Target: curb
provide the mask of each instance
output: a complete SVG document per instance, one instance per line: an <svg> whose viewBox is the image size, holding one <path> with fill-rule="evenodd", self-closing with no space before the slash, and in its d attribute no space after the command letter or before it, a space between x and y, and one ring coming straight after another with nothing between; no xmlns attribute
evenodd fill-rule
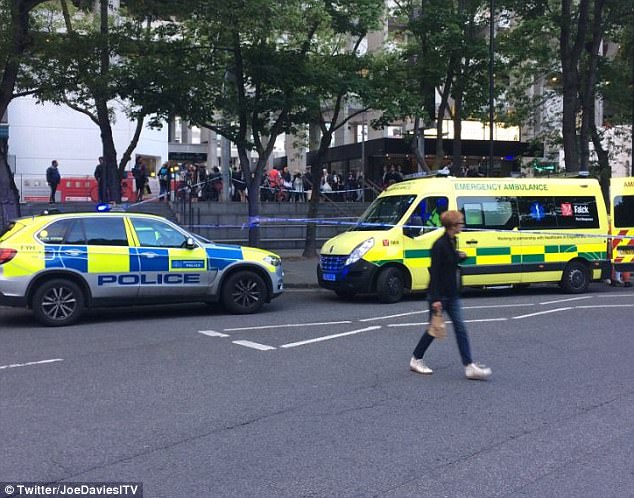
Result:
<svg viewBox="0 0 634 498"><path fill-rule="evenodd" d="M316 283L290 283L284 282L284 288L287 289L318 289L319 287L320 286Z"/></svg>

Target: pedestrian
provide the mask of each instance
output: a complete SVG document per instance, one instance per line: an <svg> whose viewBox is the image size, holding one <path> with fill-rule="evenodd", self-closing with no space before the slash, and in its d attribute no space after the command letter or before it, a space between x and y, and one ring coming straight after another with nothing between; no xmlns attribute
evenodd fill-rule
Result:
<svg viewBox="0 0 634 498"><path fill-rule="evenodd" d="M458 287L458 263L466 258L465 253L457 250L456 235L461 232L464 221L464 217L460 211L445 211L441 216L441 222L446 231L432 246L431 256L430 281L428 292L428 297L430 305L430 322L434 312L446 311L452 322L462 362L465 368L465 374L467 378L477 380L487 380L491 375L491 369L482 365L475 364L472 360L469 341L465 324L463 320ZM435 338L425 330L414 351L410 363L410 370L423 374L431 374L434 372L423 361L424 354Z"/></svg>
<svg viewBox="0 0 634 498"><path fill-rule="evenodd" d="M47 168L46 173L46 179L48 184L50 188L50 193L49 204L54 204L56 200L56 191L58 186L61 181L61 177L58 168L58 160L52 160L51 165Z"/></svg>
<svg viewBox="0 0 634 498"><path fill-rule="evenodd" d="M210 180L211 188L211 197L210 197L212 201L222 201L223 199L222 195L224 186L222 174L220 170L217 166L212 167L212 172Z"/></svg>
<svg viewBox="0 0 634 498"><path fill-rule="evenodd" d="M105 166L103 157L98 157L98 164L95 169L94 176L97 182L98 186L98 202L102 203L108 201L106 194L106 177Z"/></svg>
<svg viewBox="0 0 634 498"><path fill-rule="evenodd" d="M144 161L141 157L137 157L134 165L132 171L133 175L135 179L135 183L137 194L136 202L142 202L145 191L146 185L148 179L148 175L147 168Z"/></svg>
<svg viewBox="0 0 634 498"><path fill-rule="evenodd" d="M301 173L296 172L293 178L292 185L292 197L294 202L304 202L304 184Z"/></svg>
<svg viewBox="0 0 634 498"><path fill-rule="evenodd" d="M158 173L158 177L160 190L159 195L159 202L163 202L163 200L169 201L168 195L169 197L170 175L170 171L168 163L163 163Z"/></svg>

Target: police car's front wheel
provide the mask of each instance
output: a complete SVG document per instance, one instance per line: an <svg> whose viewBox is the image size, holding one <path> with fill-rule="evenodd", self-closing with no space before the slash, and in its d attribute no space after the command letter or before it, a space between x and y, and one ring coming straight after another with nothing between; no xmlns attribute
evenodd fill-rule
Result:
<svg viewBox="0 0 634 498"><path fill-rule="evenodd" d="M32 306L35 317L43 324L49 326L64 326L72 324L78 320L84 308L84 296L79 286L69 280L63 279L54 279L45 282L38 287L33 296Z"/></svg>
<svg viewBox="0 0 634 498"><path fill-rule="evenodd" d="M260 310L266 300L267 294L267 290L266 285L261 277L257 273L247 270L243 270L230 275L224 284L222 290L221 298L223 306L231 313L240 314L247 314L254 313Z"/></svg>

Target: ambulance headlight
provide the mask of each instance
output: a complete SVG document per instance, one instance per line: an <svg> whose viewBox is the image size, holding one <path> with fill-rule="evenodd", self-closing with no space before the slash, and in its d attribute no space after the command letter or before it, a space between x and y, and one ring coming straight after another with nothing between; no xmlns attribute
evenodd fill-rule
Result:
<svg viewBox="0 0 634 498"><path fill-rule="evenodd" d="M265 262L275 267L280 266L281 264L281 259L278 257L274 255L268 255L263 258Z"/></svg>
<svg viewBox="0 0 634 498"><path fill-rule="evenodd" d="M345 267L356 262L362 258L374 245L374 237L366 240L357 246L350 254L345 263Z"/></svg>

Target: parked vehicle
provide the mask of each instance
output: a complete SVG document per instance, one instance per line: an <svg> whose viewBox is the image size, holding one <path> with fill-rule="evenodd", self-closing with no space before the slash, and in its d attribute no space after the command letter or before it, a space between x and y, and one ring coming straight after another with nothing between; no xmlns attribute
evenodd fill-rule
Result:
<svg viewBox="0 0 634 498"><path fill-rule="evenodd" d="M229 312L238 314L255 313L267 302L283 292L283 273L280 258L273 253L255 248L216 244L189 233L162 217L146 214L121 212L99 213L93 212L42 215L15 220L0 236L0 305L30 308L41 323L51 326L69 325L77 321L86 307L184 302L221 302Z"/></svg>
<svg viewBox="0 0 634 498"><path fill-rule="evenodd" d="M607 210L598 182L590 178L525 179L503 178L459 178L434 176L414 179L395 184L382 193L350 230L327 241L322 248L317 274L320 287L335 291L339 296L348 297L358 293L376 293L382 302L396 302L407 292L426 291L429 281L430 249L442 232L439 223L441 213L448 209L461 211L465 218L464 232L458 235L458 248L469 256L461 267L462 284L466 286L524 285L541 282L558 283L566 292L585 293L590 282L608 278L611 262L607 254L610 236ZM631 268L634 260L634 217L634 178L614 183L612 206L616 232L631 237L614 241L615 265Z"/></svg>

